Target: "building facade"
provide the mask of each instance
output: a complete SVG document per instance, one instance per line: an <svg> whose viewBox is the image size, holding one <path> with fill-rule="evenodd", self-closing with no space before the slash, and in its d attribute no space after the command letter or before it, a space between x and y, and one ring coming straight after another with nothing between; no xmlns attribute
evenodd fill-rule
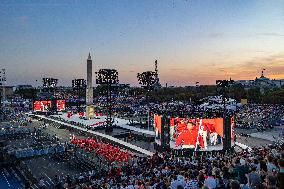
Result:
<svg viewBox="0 0 284 189"><path fill-rule="evenodd" d="M265 77L263 71L260 77L256 77L255 80L239 80L235 81L235 84L239 84L243 86L244 88L248 89L258 87L256 88L264 89L279 88L284 86L284 79L271 79L267 77Z"/></svg>

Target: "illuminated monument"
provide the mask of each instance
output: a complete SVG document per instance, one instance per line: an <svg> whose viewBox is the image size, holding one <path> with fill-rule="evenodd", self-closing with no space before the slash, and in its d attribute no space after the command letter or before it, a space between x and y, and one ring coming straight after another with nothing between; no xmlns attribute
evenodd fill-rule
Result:
<svg viewBox="0 0 284 189"><path fill-rule="evenodd" d="M89 119L94 117L94 112L93 99L93 95L92 78L92 61L90 53L89 53L87 61L87 79L86 96L86 117Z"/></svg>

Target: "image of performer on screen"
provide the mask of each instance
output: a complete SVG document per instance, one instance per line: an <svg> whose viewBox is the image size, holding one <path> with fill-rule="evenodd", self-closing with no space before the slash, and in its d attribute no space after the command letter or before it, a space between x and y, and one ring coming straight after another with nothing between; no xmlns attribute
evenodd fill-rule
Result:
<svg viewBox="0 0 284 189"><path fill-rule="evenodd" d="M206 147L207 145L207 141L208 135L209 133L209 137L210 145L217 145L218 137L218 135L215 128L215 125L210 123L205 123L203 128L206 130L206 138L203 137L205 142L206 139Z"/></svg>
<svg viewBox="0 0 284 189"><path fill-rule="evenodd" d="M207 140L209 129L209 125L205 123L204 125L202 122L202 120L199 121L201 121L199 131L199 133L203 140L204 145L204 149L207 149Z"/></svg>
<svg viewBox="0 0 284 189"><path fill-rule="evenodd" d="M161 116L159 116L155 115L154 118L154 122L155 136L156 139L161 139Z"/></svg>
<svg viewBox="0 0 284 189"><path fill-rule="evenodd" d="M192 121L188 121L186 125L186 128L182 130L180 134L178 136L175 145L177 146L175 147L182 146L182 148L196 148L198 144L202 149L204 148L204 144L203 139L201 135L199 135L199 125L197 125ZM182 125L180 126L183 126L183 122L181 122Z"/></svg>

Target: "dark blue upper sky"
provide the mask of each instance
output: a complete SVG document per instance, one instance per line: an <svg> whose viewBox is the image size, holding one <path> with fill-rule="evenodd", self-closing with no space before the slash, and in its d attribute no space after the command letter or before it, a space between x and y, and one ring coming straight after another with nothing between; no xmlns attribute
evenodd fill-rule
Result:
<svg viewBox="0 0 284 189"><path fill-rule="evenodd" d="M19 84L30 83L34 84L43 77L54 77L59 78L61 84L70 85L73 78L84 78L86 70L85 66L88 53L90 50L94 63L94 71L100 68L114 68L118 69L121 82L126 83L136 84L136 73L148 70L153 70L154 60L158 58L161 82L177 85L189 85L199 81L203 83L213 83L217 79L231 77L235 79L252 79L264 66L270 76L276 78L283 77L284 65L284 0L278 0L160 0L82 0L50 1L46 0L24 1L1 0L0 5L0 66L7 69L8 84Z"/></svg>

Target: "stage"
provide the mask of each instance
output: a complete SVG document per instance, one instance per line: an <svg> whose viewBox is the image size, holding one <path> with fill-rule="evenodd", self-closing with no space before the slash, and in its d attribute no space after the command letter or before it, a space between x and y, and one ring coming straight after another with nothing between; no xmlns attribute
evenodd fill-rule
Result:
<svg viewBox="0 0 284 189"><path fill-rule="evenodd" d="M98 132L90 130L87 129L82 127L76 126L71 124L56 120L52 118L47 117L42 115L32 115L39 118L53 122L75 129L82 131L87 132L94 135L104 138L112 142L120 145L126 148L145 155L149 156L153 156L153 152L146 150L142 148L126 142L124 141L103 133ZM85 120L88 121L92 121L90 120Z"/></svg>
<svg viewBox="0 0 284 189"><path fill-rule="evenodd" d="M64 113L60 115L52 115L53 117L57 117L65 120L69 122L72 121L74 122L83 124L87 126L97 126L101 125L98 123L104 123L107 117L105 116L97 116L96 118L87 120L83 119L80 119L78 114L76 114L72 115L69 119L67 116L68 114L66 113ZM118 127L132 131L134 131L142 134L146 134L151 136L155 136L155 135L154 131L150 131L148 130L142 129L132 126L130 126L128 125L129 121L125 119L118 118L114 118L114 124L117 128Z"/></svg>

